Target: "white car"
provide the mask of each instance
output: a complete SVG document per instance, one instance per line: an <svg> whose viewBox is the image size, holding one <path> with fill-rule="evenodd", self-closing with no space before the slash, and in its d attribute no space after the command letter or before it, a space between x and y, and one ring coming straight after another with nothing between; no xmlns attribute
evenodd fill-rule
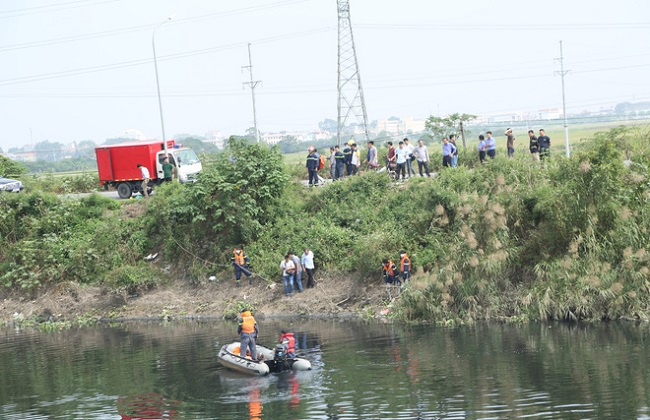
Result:
<svg viewBox="0 0 650 420"><path fill-rule="evenodd" d="M18 192L23 191L24 187L21 181L17 180L9 179L0 176L0 191L13 192Z"/></svg>

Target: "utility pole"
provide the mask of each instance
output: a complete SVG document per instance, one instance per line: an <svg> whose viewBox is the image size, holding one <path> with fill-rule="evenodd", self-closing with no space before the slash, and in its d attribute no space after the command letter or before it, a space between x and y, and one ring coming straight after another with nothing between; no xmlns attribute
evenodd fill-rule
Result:
<svg viewBox="0 0 650 420"><path fill-rule="evenodd" d="M368 121L356 52L352 30L350 15L349 0L337 0L338 14L338 97L337 144L341 146L341 137L347 122L352 116L362 129L365 137L365 141L369 141L368 126Z"/></svg>
<svg viewBox="0 0 650 420"><path fill-rule="evenodd" d="M463 146L464 150L466 147L466 141L464 128L463 121L460 121L460 130Z"/></svg>
<svg viewBox="0 0 650 420"><path fill-rule="evenodd" d="M569 70L564 71L563 58L562 40L559 41L560 47L560 57L555 59L555 60L559 61L561 68L559 72L555 70L554 74L558 74L561 76L562 86L562 99L563 107L564 125L565 139L566 157L569 158L570 156L569 139L567 119L566 105L565 96L565 87L564 76L571 71Z"/></svg>
<svg viewBox="0 0 650 420"><path fill-rule="evenodd" d="M242 66L242 68L248 69L250 74L250 82L243 82L243 85L249 85L251 89L252 97L253 114L253 118L255 134L256 142L260 143L260 136L259 131L257 125L256 108L255 97L255 89L261 81L257 80L253 80L253 75L251 53L251 43L248 43L248 48L249 66Z"/></svg>

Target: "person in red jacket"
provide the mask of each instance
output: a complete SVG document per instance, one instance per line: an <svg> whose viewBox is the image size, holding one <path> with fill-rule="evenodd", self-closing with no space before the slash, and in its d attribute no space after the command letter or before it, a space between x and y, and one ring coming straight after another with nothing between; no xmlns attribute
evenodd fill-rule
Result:
<svg viewBox="0 0 650 420"><path fill-rule="evenodd" d="M281 330L282 335L281 336L279 342L285 346L286 350L287 358L293 359L295 356L295 338L293 332L289 332L285 330Z"/></svg>

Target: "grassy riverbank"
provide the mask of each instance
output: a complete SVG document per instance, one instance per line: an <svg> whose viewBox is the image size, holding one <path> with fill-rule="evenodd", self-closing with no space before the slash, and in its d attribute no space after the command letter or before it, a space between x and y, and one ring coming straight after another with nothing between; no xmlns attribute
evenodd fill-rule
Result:
<svg viewBox="0 0 650 420"><path fill-rule="evenodd" d="M357 296L359 289L381 288L380 260L385 257L397 259L399 249L409 250L416 272L399 299L391 303L390 313L398 319L461 322L476 319L571 319L592 320L626 318L648 320L650 299L650 215L648 181L650 158L647 128L617 128L582 143L569 161L555 154L550 161L535 164L522 152L514 159L498 158L482 166L474 164L447 171L439 168L436 178L418 178L392 186L385 175L370 173L310 191L292 181L279 152L260 146L235 143L205 171L196 185L164 185L149 201L118 202L94 196L83 199L66 199L39 192L1 197L0 233L5 244L0 252L1 298L23 295L28 299L63 285L94 287L141 296L180 280L195 288L208 287L208 276L215 274L219 285L232 280L228 262L233 244L244 243L253 268L267 285L279 282L277 266L287 249L298 251L307 246L314 250L319 270L332 280L340 277L355 298L353 309L371 315L385 309L380 299ZM282 297L280 284L265 298L271 302ZM253 297L254 293L232 296L230 304ZM159 253L156 265L143 260L150 253ZM346 306L338 295L330 299Z"/></svg>

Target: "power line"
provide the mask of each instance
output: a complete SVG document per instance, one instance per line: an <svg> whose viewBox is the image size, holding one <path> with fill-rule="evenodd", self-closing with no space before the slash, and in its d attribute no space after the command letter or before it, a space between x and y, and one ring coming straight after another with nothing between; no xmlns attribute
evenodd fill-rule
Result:
<svg viewBox="0 0 650 420"><path fill-rule="evenodd" d="M93 66L56 72L47 73L36 75L0 80L0 86L12 85L52 79L123 68L147 64L151 62L150 58L139 59L109 64ZM172 54L160 57L158 61L164 61L171 60L221 51L240 47L248 43L243 42L233 44L207 48ZM295 37L299 37L311 34L328 31L334 29L330 27L320 28L294 33L259 39L254 43L263 43L272 42Z"/></svg>
<svg viewBox="0 0 650 420"><path fill-rule="evenodd" d="M506 25L494 25L490 27L490 31L520 31L524 30L529 31L556 31L562 29L598 30L609 29L621 29L625 30L636 29L645 29L650 28L650 23L623 23L613 24L609 23L573 24L557 24L531 25L514 25L509 23ZM389 29L410 30L414 29L439 30L485 31L483 24L443 24L434 23L430 24L359 24L355 25L356 28L365 29Z"/></svg>
<svg viewBox="0 0 650 420"><path fill-rule="evenodd" d="M34 11L23 13L13 14L9 16L0 16L0 19L7 19L11 18L24 16L29 15L40 14L59 11L79 8L117 2L122 0L104 0L96 2L87 4L79 4L67 7L56 8L49 10L42 10ZM63 3L64 4L69 4L85 2L84 0L81 0L77 2ZM55 6L41 6L39 7L35 7L35 9L42 8L51 7ZM13 13L11 12L0 12L0 14L7 13ZM29 10L28 8L24 10Z"/></svg>
<svg viewBox="0 0 650 420"><path fill-rule="evenodd" d="M135 26L84 34L52 39L0 46L0 52L5 51L24 49L90 39L152 29L158 24L151 24ZM259 6L252 6L221 12L210 13L204 15L177 19L171 24L197 21L202 20L245 13L265 10L277 7L288 6L306 2L312 0L284 0ZM90 0L80 0L84 2Z"/></svg>
<svg viewBox="0 0 650 420"><path fill-rule="evenodd" d="M16 13L19 12L34 10L39 9L50 8L68 5L72 4L85 3L91 1L95 1L93 0L75 0L77 1L72 1L64 3L53 4L26 8L10 10L6 11L0 11L0 14Z"/></svg>

